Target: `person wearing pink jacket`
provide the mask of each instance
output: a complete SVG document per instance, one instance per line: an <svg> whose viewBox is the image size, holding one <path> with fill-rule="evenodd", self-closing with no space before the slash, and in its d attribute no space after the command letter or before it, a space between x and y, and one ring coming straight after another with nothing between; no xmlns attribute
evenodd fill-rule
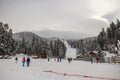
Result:
<svg viewBox="0 0 120 80"><path fill-rule="evenodd" d="M22 64L23 68L25 65L25 61L26 61L25 57L23 57L22 62L23 66Z"/></svg>

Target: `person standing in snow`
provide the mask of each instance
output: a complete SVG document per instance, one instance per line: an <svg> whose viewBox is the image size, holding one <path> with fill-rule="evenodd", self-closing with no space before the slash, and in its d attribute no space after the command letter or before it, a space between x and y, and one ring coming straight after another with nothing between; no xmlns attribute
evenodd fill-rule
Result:
<svg viewBox="0 0 120 80"><path fill-rule="evenodd" d="M57 58L57 62L59 62L59 55Z"/></svg>
<svg viewBox="0 0 120 80"><path fill-rule="evenodd" d="M99 62L99 58L97 56L96 58L97 64Z"/></svg>
<svg viewBox="0 0 120 80"><path fill-rule="evenodd" d="M59 59L61 60L58 61L62 62L62 57L60 55Z"/></svg>
<svg viewBox="0 0 120 80"><path fill-rule="evenodd" d="M30 62L30 58L28 56L26 62L27 63L27 67L29 67Z"/></svg>
<svg viewBox="0 0 120 80"><path fill-rule="evenodd" d="M70 58L68 58L68 62L70 63Z"/></svg>
<svg viewBox="0 0 120 80"><path fill-rule="evenodd" d="M48 56L48 59L47 57L49 63L50 59Z"/></svg>
<svg viewBox="0 0 120 80"><path fill-rule="evenodd" d="M15 63L17 63L18 62L18 58L16 57L15 59Z"/></svg>
<svg viewBox="0 0 120 80"><path fill-rule="evenodd" d="M23 57L22 62L23 66L22 64L23 68L25 64L25 57Z"/></svg>
<svg viewBox="0 0 120 80"><path fill-rule="evenodd" d="M91 56L90 59L91 63L93 63L93 58Z"/></svg>

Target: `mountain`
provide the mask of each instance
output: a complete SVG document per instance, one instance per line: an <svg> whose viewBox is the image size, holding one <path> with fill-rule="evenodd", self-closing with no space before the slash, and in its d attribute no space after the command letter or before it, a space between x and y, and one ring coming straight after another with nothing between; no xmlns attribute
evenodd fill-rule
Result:
<svg viewBox="0 0 120 80"><path fill-rule="evenodd" d="M42 37L32 32L25 31L25 32L14 33L12 37L14 37L12 38L16 40L17 41L21 41L24 37L26 42L27 41L31 42L33 38L34 37L39 39L37 40L41 40L42 38L42 41L47 41L45 40L50 41L55 41L61 38L55 37L47 38L43 38L46 36Z"/></svg>
<svg viewBox="0 0 120 80"><path fill-rule="evenodd" d="M27 41L31 42L33 38L34 37L38 39L38 40L42 40L40 39L45 40L47 39L40 37L37 35L31 32L25 31L27 32L21 32L13 34L13 39L17 40L15 41L21 41L24 37L26 42Z"/></svg>
<svg viewBox="0 0 120 80"><path fill-rule="evenodd" d="M89 37L82 39L86 42L96 40L97 40L97 36L93 36L95 37Z"/></svg>
<svg viewBox="0 0 120 80"><path fill-rule="evenodd" d="M22 40L24 36L25 40L29 41L32 40L33 36L40 39L42 38L46 40L46 39L49 40L56 40L60 39L69 40L77 40L89 37L93 36L95 36L91 34L87 34L79 32L64 31L58 31L46 29L45 30L37 31L27 32L29 31L23 32L21 32L13 34L13 38L16 40Z"/></svg>
<svg viewBox="0 0 120 80"><path fill-rule="evenodd" d="M47 30L35 31L31 31L34 33L42 37L47 38L51 38L55 37L60 38L67 40L74 39L79 39L93 36L95 35L89 34L78 32L64 31L58 31L46 29Z"/></svg>

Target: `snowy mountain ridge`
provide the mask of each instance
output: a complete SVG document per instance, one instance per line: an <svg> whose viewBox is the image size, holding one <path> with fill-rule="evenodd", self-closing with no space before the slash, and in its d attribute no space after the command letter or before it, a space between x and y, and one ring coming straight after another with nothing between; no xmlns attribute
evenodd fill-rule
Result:
<svg viewBox="0 0 120 80"><path fill-rule="evenodd" d="M34 37L38 39L38 40L42 39L43 40L48 40L45 38L43 38L39 36L32 32L24 31L26 32L21 32L13 34L12 38L13 36L13 40L14 39L17 41L22 41L22 40L24 37L26 42L27 41L31 42L33 38Z"/></svg>
<svg viewBox="0 0 120 80"><path fill-rule="evenodd" d="M48 30L36 31L31 31L34 33L42 37L49 38L56 37L61 38L66 40L73 39L74 40L75 38L75 40L78 39L89 37L94 36L93 34L88 34L80 32L64 31L58 31L52 30L46 29Z"/></svg>

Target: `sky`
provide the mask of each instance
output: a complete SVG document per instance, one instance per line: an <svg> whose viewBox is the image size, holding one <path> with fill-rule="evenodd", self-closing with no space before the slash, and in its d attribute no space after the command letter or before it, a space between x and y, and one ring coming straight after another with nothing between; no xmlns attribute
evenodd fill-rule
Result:
<svg viewBox="0 0 120 80"><path fill-rule="evenodd" d="M113 20L114 22L117 21L115 20L120 18L120 0L0 0L0 22L7 23L8 23L11 28L12 28L14 33L24 31L33 31L46 30L63 31L82 32L84 33L96 35L101 31L102 27L105 28L109 27L109 25Z"/></svg>

